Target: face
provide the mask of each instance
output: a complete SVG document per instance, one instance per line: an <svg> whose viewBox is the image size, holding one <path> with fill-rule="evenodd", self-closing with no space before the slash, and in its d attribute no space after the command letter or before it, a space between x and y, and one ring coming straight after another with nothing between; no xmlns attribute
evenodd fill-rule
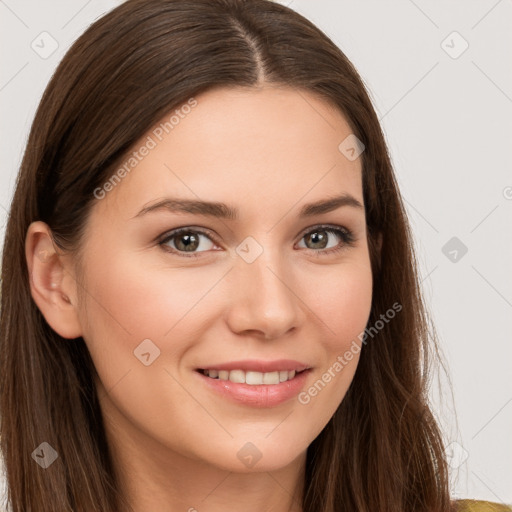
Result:
<svg viewBox="0 0 512 512"><path fill-rule="evenodd" d="M352 132L343 116L311 93L285 88L266 87L262 89L216 89L198 96L165 127L158 122L135 146L138 156L126 165L124 176L97 192L83 247L84 297L76 309L79 328L97 369L102 409L107 422L123 437L154 450L157 457L173 453L231 471L266 471L283 467L302 455L338 408L354 375L359 359L360 338L370 315L372 281L363 202L361 158L349 158L338 147ZM179 201L223 203L237 214L222 216L226 208L177 205ZM305 206L345 195L353 199L322 209ZM171 197L175 201L159 208L150 208ZM202 374L198 369L212 369L211 377ZM52 320L54 329L60 330L59 318ZM247 378L247 384L231 382Z"/></svg>

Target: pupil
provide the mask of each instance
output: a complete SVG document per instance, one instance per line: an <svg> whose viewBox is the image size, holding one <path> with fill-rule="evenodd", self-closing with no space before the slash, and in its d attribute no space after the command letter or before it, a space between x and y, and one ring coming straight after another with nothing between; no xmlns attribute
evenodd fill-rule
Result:
<svg viewBox="0 0 512 512"><path fill-rule="evenodd" d="M310 235L310 237L309 237L313 242L315 244L320 243L320 248L325 248L325 243L327 239L324 235L318 235L319 232L315 232L314 234ZM324 242L323 244L321 243Z"/></svg>
<svg viewBox="0 0 512 512"><path fill-rule="evenodd" d="M180 243L183 239L187 241L183 244L184 246L184 250L189 252L192 251L197 248L198 244L198 241L196 236L192 234L186 234L179 237Z"/></svg>

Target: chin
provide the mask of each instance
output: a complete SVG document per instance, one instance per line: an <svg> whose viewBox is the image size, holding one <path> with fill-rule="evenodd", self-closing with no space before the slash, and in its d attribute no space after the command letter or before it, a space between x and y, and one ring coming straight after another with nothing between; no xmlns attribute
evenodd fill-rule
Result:
<svg viewBox="0 0 512 512"><path fill-rule="evenodd" d="M237 441L233 440L231 446L222 451L222 455L216 454L208 462L224 470L239 473L253 473L273 471L282 469L289 465L299 457L305 454L307 447L306 445L303 450L297 449L297 444L289 442L286 445L277 438L273 441L269 439L260 438L252 441L240 441L240 436Z"/></svg>

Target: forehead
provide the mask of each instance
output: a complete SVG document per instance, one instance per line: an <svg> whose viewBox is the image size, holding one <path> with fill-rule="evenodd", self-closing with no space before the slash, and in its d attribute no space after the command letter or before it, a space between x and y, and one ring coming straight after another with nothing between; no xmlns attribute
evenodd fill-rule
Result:
<svg viewBox="0 0 512 512"><path fill-rule="evenodd" d="M139 139L121 164L126 170L101 202L100 208L109 208L114 202L119 213L128 218L134 216L146 202L170 195L196 199L216 200L238 205L243 214L244 206L267 210L277 204L289 203L290 207L304 197L304 203L340 192L347 192L361 198L361 158L349 161L339 149L339 144L352 133L348 122L340 112L311 92L287 87L266 87L260 89L250 88L224 88L207 91L168 113Z"/></svg>

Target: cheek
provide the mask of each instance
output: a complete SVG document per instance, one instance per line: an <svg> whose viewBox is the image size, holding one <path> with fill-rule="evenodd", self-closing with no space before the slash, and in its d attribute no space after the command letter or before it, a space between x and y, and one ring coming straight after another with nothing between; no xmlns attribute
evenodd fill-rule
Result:
<svg viewBox="0 0 512 512"><path fill-rule="evenodd" d="M330 273L327 280L325 275L310 276L308 282L311 290L314 282L316 284L314 293L309 294L308 305L321 320L328 334L329 348L336 351L345 350L345 346L350 344L365 329L370 313L372 298L372 277L370 265L347 262L347 265L340 265L339 269ZM304 297L308 297L308 293L304 290Z"/></svg>
<svg viewBox="0 0 512 512"><path fill-rule="evenodd" d="M348 264L337 271L332 273L329 280L317 288L313 298L314 306L310 307L320 319L325 336L321 336L324 359L314 378L298 397L299 402L303 407L305 421L310 423L311 431L317 435L335 412L345 395L354 377L362 348L361 335L365 330L370 314L372 298L372 277L370 265Z"/></svg>
<svg viewBox="0 0 512 512"><path fill-rule="evenodd" d="M138 369L143 365L136 358L138 347L150 347L158 357L150 367L159 366L168 362L179 360L190 347L191 343L204 327L204 320L214 316L214 302L207 295L226 270L215 272L206 268L164 268L161 263L143 263L141 256L133 255L107 254L98 250L95 254L101 254L101 260L87 262L89 267L86 298L88 308L80 313L88 318L81 324L88 326L84 336L95 365L106 388L112 386L129 370ZM149 344L140 345L147 338L156 346ZM103 262L116 262L108 265Z"/></svg>
<svg viewBox="0 0 512 512"><path fill-rule="evenodd" d="M193 310L205 293L219 277L207 275L199 269L167 269L142 263L140 258L126 256L126 258L117 258L114 265L108 267L102 264L90 277L88 293L95 300L90 300L89 316L99 316L105 329L113 329L121 334L128 335L133 342L140 337L162 339L182 319Z"/></svg>
<svg viewBox="0 0 512 512"><path fill-rule="evenodd" d="M321 326L323 330L322 343L324 357L314 385L306 390L300 403L307 404L310 410L322 411L318 416L319 425L323 425L334 412L343 399L356 371L362 347L361 336L365 329L370 315L372 299L372 275L369 261L354 260L339 267L336 272L331 272L328 280L319 281L320 274L316 282L323 285L315 287L315 293L311 297L311 308L321 321Z"/></svg>
<svg viewBox="0 0 512 512"><path fill-rule="evenodd" d="M329 312L333 322L332 329L338 334L342 340L352 339L362 332L366 326L370 313L372 298L372 286L371 275L363 275L355 274L343 280L338 291L332 299L329 305L330 310Z"/></svg>

